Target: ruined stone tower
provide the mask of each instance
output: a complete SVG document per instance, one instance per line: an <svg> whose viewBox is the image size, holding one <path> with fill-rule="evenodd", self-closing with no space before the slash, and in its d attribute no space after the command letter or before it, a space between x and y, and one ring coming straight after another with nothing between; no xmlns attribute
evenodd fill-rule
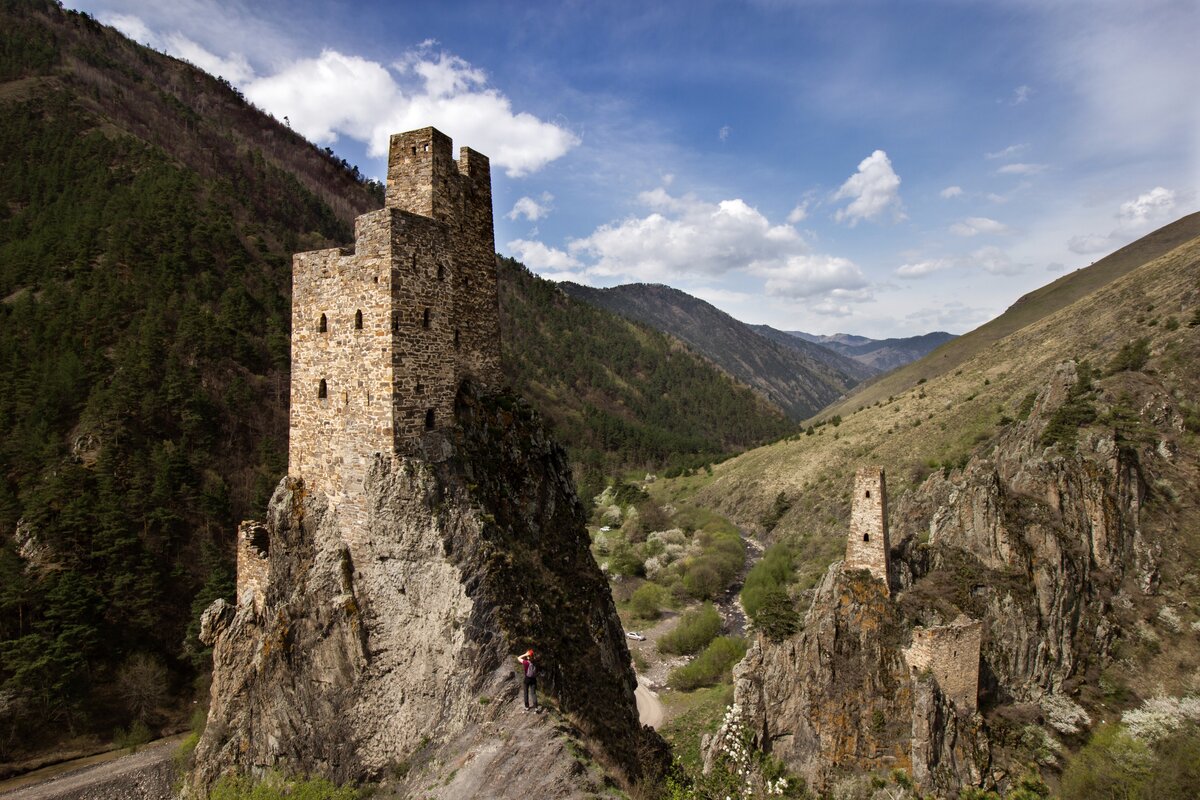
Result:
<svg viewBox="0 0 1200 800"><path fill-rule="evenodd" d="M350 531L360 529L366 513L356 503L367 468L375 454L415 456L435 460L445 457L443 430L452 422L457 388L467 378L486 386L499 383L499 332L490 172L488 157L464 147L455 161L449 137L431 127L391 136L385 207L356 218L354 246L295 254L293 262L292 329L292 371L289 430L289 474L303 479L308 492L324 492L338 508Z"/></svg>
<svg viewBox="0 0 1200 800"><path fill-rule="evenodd" d="M910 669L919 671L930 670L941 692L962 712L974 712L977 706L982 629L982 623L960 614L950 625L914 628L911 646L902 652Z"/></svg>
<svg viewBox="0 0 1200 800"><path fill-rule="evenodd" d="M844 570L865 569L882 580L886 587L888 582L889 554L885 473L882 467L873 466L861 468L856 472L852 492L852 503L850 525L844 564Z"/></svg>

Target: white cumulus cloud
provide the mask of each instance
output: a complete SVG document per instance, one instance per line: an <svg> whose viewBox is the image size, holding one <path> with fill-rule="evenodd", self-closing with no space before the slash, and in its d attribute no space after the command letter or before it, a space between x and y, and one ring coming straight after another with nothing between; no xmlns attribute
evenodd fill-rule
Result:
<svg viewBox="0 0 1200 800"><path fill-rule="evenodd" d="M407 54L390 68L370 60L325 49L318 58L297 60L273 75L252 80L244 87L247 98L278 116L288 116L294 128L319 143L332 143L340 133L368 143L368 152L375 157L386 155L391 133L433 125L462 143L488 155L491 161L514 177L532 172L565 154L580 141L568 130L524 112L514 112L508 98L487 84L486 74L460 58L446 53L431 53L427 45ZM402 84L396 76L408 79Z"/></svg>
<svg viewBox="0 0 1200 800"><path fill-rule="evenodd" d="M1177 197L1174 191L1158 185L1128 201L1121 203L1115 216L1117 221L1115 228L1106 235L1090 233L1073 236L1067 242L1068 249L1080 255L1089 255L1113 250L1150 230L1155 226L1165 223L1177 212Z"/></svg>
<svg viewBox="0 0 1200 800"><path fill-rule="evenodd" d="M582 266L579 261L566 252L546 245L542 242L519 239L508 242L507 247L512 252L514 257L536 272L574 270Z"/></svg>
<svg viewBox="0 0 1200 800"><path fill-rule="evenodd" d="M960 196L964 193L961 187L956 185L952 185L941 190L939 194L943 198L948 199Z"/></svg>
<svg viewBox="0 0 1200 800"><path fill-rule="evenodd" d="M1158 186L1132 200L1122 203L1119 209L1118 218L1122 227L1130 230L1142 228L1149 224L1167 219L1175 208L1176 199L1174 191Z"/></svg>
<svg viewBox="0 0 1200 800"><path fill-rule="evenodd" d="M1082 255L1087 255L1114 249L1114 241L1111 237L1097 234L1085 234L1071 237L1068 241L1068 249L1075 253Z"/></svg>
<svg viewBox="0 0 1200 800"><path fill-rule="evenodd" d="M1019 274L1025 271L1027 264L1014 262L1006 252L995 246L987 246L972 252L967 262L970 265L980 267L985 271L992 274L1009 276Z"/></svg>
<svg viewBox="0 0 1200 800"><path fill-rule="evenodd" d="M405 53L391 65L328 48L315 57L274 60L284 65L259 75L242 51L214 52L213 41L250 41L240 28L236 36L217 36L208 24L195 27L206 34L200 41L171 28L184 20L207 19L213 8L200 1L191 13L157 14L158 33L142 16L114 13L99 18L131 37L185 60L238 86L250 101L281 119L287 117L295 130L318 144L333 145L342 135L367 143L370 156L386 156L391 134L433 125L463 144L488 155L491 163L515 177L533 172L568 152L581 141L571 130L512 108L511 100L489 83L487 73L454 54L434 51L435 43L428 41ZM242 14L236 18L240 27L258 30L262 26L256 18ZM278 50L276 41L267 50Z"/></svg>
<svg viewBox="0 0 1200 800"><path fill-rule="evenodd" d="M889 212L896 221L905 219L903 208L898 192L901 180L894 170L886 152L876 149L872 154L859 163L857 172L845 181L832 198L836 200L851 199L850 204L835 213L835 220L848 222L853 227L859 220L875 220Z"/></svg>
<svg viewBox="0 0 1200 800"><path fill-rule="evenodd" d="M522 217L529 221L534 222L545 218L552 209L551 204L554 196L548 192L544 192L540 198L540 202L528 196L524 196L518 199L511 210L506 216L510 219L515 220Z"/></svg>
<svg viewBox="0 0 1200 800"><path fill-rule="evenodd" d="M166 52L172 53L211 74L222 77L236 85L240 85L254 77L255 73L245 56L240 53L231 53L225 57L219 56L181 33L172 33L163 38Z"/></svg>
<svg viewBox="0 0 1200 800"><path fill-rule="evenodd" d="M596 274L634 276L640 280L659 281L677 277L713 276L762 264L777 265L785 263L788 257L807 252L807 247L796 230L789 225L772 225L764 215L739 198L709 204L692 196L674 197L661 188L639 195L639 200L653 210L650 214L600 226L590 236L570 242L569 249L573 256L591 259Z"/></svg>
<svg viewBox="0 0 1200 800"><path fill-rule="evenodd" d="M950 231L956 235L966 237L971 237L982 234L991 234L995 235L1008 233L1010 229L1004 224L992 219L983 217L969 217L950 226Z"/></svg>
<svg viewBox="0 0 1200 800"><path fill-rule="evenodd" d="M782 265L761 265L749 271L765 278L764 287L768 294L793 298L805 298L828 293L832 299L850 300L857 295L836 293L860 289L866 286L866 279L859 267L846 258L821 254L808 254L789 257Z"/></svg>

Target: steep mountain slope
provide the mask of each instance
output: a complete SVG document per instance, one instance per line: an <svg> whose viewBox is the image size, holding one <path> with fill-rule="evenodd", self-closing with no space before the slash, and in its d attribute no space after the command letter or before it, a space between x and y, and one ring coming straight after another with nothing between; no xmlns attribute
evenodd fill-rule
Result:
<svg viewBox="0 0 1200 800"><path fill-rule="evenodd" d="M1159 229L1090 265L1063 276L1049 284L1018 299L1005 313L976 329L942 346L925 358L897 370L878 380L862 386L835 405L825 410L826 415L841 415L912 388L923 378L928 379L955 370L994 343L1067 307L1113 281L1200 235L1200 211L1182 218Z"/></svg>
<svg viewBox="0 0 1200 800"><path fill-rule="evenodd" d="M107 733L134 713L118 695L102 690L135 664L148 665L160 685L178 685L203 655L193 633L199 606L231 590L228 544L235 521L266 499L283 468L286 436L288 269L292 249L344 241L350 230L323 196L350 212L371 206L371 192L326 156L245 104L232 90L186 65L147 51L86 17L44 2L4 4L0 77L0 362L9 389L0 398L0 692L7 697L0 751L37 743L37 737L96 725ZM156 723L160 708L141 711Z"/></svg>
<svg viewBox="0 0 1200 800"><path fill-rule="evenodd" d="M1181 631L1193 629L1200 592L1193 569L1200 552L1200 404L1200 238L1194 238L965 358L955 369L799 437L747 453L717 467L701 498L753 527L782 493L788 504L771 537L792 542L804 563L793 596L808 618L797 637L757 644L743 674L749 728L780 739L780 752L793 767L822 780L834 754L848 767L865 768L893 746L925 759L922 769L941 794L952 797L963 782L1010 781L1043 746L1054 749L1097 722L1158 694L1179 696L1194 691L1194 664L1200 647ZM853 658L881 651L876 678L860 670L838 681L835 667L817 659L827 628L822 621L856 614L866 599L850 573L824 567L845 553L851 475L867 463L887 469L894 605L873 614L881 623ZM978 699L983 716L966 762L948 750L935 759L937 746L966 741L948 727L966 718L941 708L938 691L908 707L912 725L889 726L900 710L880 707L865 688L898 678L898 691L916 691L917 676L893 670L894 654L907 646L914 626L947 626L960 614L983 622ZM792 717L838 719L847 731L871 727L872 707L881 711L872 740L800 735ZM787 664L802 665L832 689L814 692Z"/></svg>
<svg viewBox="0 0 1200 800"><path fill-rule="evenodd" d="M0 4L0 319L0 366L7 388L0 399L0 761L71 730L108 734L142 715L153 726L190 711L170 694L186 695L209 656L196 637L200 612L216 597L232 597L232 541L236 523L261 509L286 468L291 253L347 243L353 215L379 204L378 188L245 102L231 87L179 61L147 50L80 13L37 1ZM566 299L557 313L542 309L537 281L515 278L505 283L505 365L558 428L579 467L597 472L633 466L703 463L783 432L787 421L705 362L680 352L664 337ZM114 690L118 677L138 671L171 690L138 709ZM567 371L561 347L572 312L587 317L587 331L571 339L595 361ZM704 401L705 409L691 409L689 396L665 396L677 384Z"/></svg>
<svg viewBox="0 0 1200 800"><path fill-rule="evenodd" d="M839 397L858 381L848 372L829 365L827 356L816 357L811 350L781 346L760 336L747 326L703 301L665 285L631 284L605 289L598 289L564 282L561 288L571 296L666 332L681 340L782 409L793 419L804 418Z"/></svg>
<svg viewBox="0 0 1200 800"><path fill-rule="evenodd" d="M501 258L499 262L502 350L505 371L515 388L546 414L563 440L571 444L572 456L591 487L595 480L628 464L659 468L694 467L784 434L792 427L774 407L663 333L569 297L555 283L536 277L516 261Z"/></svg>
<svg viewBox="0 0 1200 800"><path fill-rule="evenodd" d="M923 357L939 346L955 338L954 334L937 331L917 336L876 340L865 337L845 334L821 336L797 332L786 332L796 337L821 345L872 368L878 372L887 372Z"/></svg>

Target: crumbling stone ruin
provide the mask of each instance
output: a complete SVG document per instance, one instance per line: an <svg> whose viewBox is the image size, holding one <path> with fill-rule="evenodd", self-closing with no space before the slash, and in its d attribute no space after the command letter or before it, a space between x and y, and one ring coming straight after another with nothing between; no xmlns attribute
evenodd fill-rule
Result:
<svg viewBox="0 0 1200 800"><path fill-rule="evenodd" d="M959 711L972 712L976 711L979 683L979 663L983 623L960 614L951 624L943 626L914 628L911 646L902 652L911 670L931 672L942 694L951 700Z"/></svg>
<svg viewBox="0 0 1200 800"><path fill-rule="evenodd" d="M261 613L264 607L269 565L269 539L267 527L259 521L250 520L242 522L239 526L237 536L237 600L239 604L250 602L257 613Z"/></svg>
<svg viewBox="0 0 1200 800"><path fill-rule="evenodd" d="M888 585L889 565L889 552L885 473L882 467L871 466L860 468L855 475L852 492L852 507L844 566L845 570L866 569Z"/></svg>
<svg viewBox="0 0 1200 800"><path fill-rule="evenodd" d="M734 668L734 699L743 729L756 731L756 744L802 775L811 788L823 789L844 772L905 769L924 790L939 796L956 796L961 785L978 785L985 777L990 751L983 719L977 712L983 625L962 614L949 625L915 627L889 583L891 575L885 470L878 465L856 471L844 562L832 564L817 587L799 632L783 643L757 636L743 661ZM727 733L723 727L705 749L706 768L718 761Z"/></svg>

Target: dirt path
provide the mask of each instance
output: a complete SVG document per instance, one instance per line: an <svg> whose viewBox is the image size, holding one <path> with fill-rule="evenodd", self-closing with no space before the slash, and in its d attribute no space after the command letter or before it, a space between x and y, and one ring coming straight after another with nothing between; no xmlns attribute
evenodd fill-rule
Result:
<svg viewBox="0 0 1200 800"><path fill-rule="evenodd" d="M0 797L4 800L52 800L56 798L80 796L90 788L102 784L113 785L114 793L94 796L103 796L136 798L156 796L148 784L158 783L157 777L173 768L171 761L178 745L186 735L180 734L144 745L131 755L122 750L62 763L0 782ZM129 778L129 788L116 788L125 778ZM150 793L143 793L142 788L148 789Z"/></svg>
<svg viewBox="0 0 1200 800"><path fill-rule="evenodd" d="M638 709L640 722L653 728L657 728L662 724L664 716L664 708L656 692L650 689L648 683L645 678L638 676L638 685L635 691L635 697Z"/></svg>

